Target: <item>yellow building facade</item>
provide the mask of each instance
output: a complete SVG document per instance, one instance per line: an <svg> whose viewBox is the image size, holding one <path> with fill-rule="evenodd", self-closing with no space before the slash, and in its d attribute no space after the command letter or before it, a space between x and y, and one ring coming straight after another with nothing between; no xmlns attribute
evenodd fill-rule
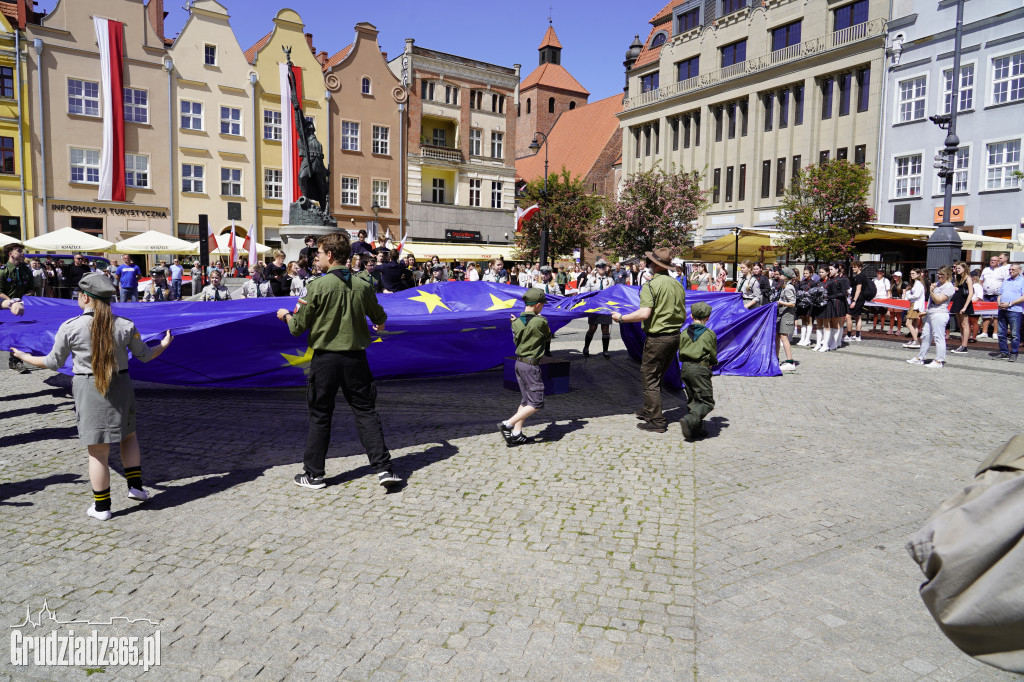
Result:
<svg viewBox="0 0 1024 682"><path fill-rule="evenodd" d="M31 137L29 133L27 71L24 63L27 45L23 35L10 22L6 16L0 14L0 233L21 240L36 237L32 215Z"/></svg>

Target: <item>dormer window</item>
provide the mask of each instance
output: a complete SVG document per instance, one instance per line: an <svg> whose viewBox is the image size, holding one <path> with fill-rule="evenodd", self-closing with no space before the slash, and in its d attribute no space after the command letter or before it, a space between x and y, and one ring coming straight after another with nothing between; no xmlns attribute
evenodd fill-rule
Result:
<svg viewBox="0 0 1024 682"><path fill-rule="evenodd" d="M703 2L700 0L687 0L682 5L675 10L674 18L675 34L678 35L703 25L703 20L702 14L703 8Z"/></svg>
<svg viewBox="0 0 1024 682"><path fill-rule="evenodd" d="M660 32L655 35L651 41L650 46L652 48L658 48L666 42L667 37L664 32Z"/></svg>

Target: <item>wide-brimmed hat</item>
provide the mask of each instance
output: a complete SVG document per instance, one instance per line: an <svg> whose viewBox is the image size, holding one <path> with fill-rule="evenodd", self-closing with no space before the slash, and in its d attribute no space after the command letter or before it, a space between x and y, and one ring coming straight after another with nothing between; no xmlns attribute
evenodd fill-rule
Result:
<svg viewBox="0 0 1024 682"><path fill-rule="evenodd" d="M662 247L649 252L645 252L645 257L660 267L667 269L671 269L673 266L671 263L671 250L666 247Z"/></svg>

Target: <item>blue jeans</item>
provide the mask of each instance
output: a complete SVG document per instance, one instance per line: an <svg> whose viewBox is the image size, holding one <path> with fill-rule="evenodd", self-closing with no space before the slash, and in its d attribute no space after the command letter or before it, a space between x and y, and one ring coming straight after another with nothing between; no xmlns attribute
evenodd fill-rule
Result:
<svg viewBox="0 0 1024 682"><path fill-rule="evenodd" d="M133 301L138 302L139 298L137 285L136 287L120 287L120 302L124 302Z"/></svg>
<svg viewBox="0 0 1024 682"><path fill-rule="evenodd" d="M1017 355L1020 343L1020 333L1022 313L1018 311L1012 311L1005 309L998 309L998 336L1000 353L1007 353L1011 355Z"/></svg>
<svg viewBox="0 0 1024 682"><path fill-rule="evenodd" d="M170 283L170 300L181 300L181 294L182 280L172 279Z"/></svg>

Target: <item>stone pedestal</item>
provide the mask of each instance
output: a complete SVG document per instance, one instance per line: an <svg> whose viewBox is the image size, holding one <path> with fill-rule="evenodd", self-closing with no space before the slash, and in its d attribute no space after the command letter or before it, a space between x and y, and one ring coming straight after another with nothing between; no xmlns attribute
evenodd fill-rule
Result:
<svg viewBox="0 0 1024 682"><path fill-rule="evenodd" d="M283 249L286 255L286 262L298 259L300 251L305 245L305 237L311 235L318 238L327 234L341 232L332 216L320 210L316 203L310 201L305 197L301 197L298 201L292 203L289 208L289 225L281 227L279 231Z"/></svg>

